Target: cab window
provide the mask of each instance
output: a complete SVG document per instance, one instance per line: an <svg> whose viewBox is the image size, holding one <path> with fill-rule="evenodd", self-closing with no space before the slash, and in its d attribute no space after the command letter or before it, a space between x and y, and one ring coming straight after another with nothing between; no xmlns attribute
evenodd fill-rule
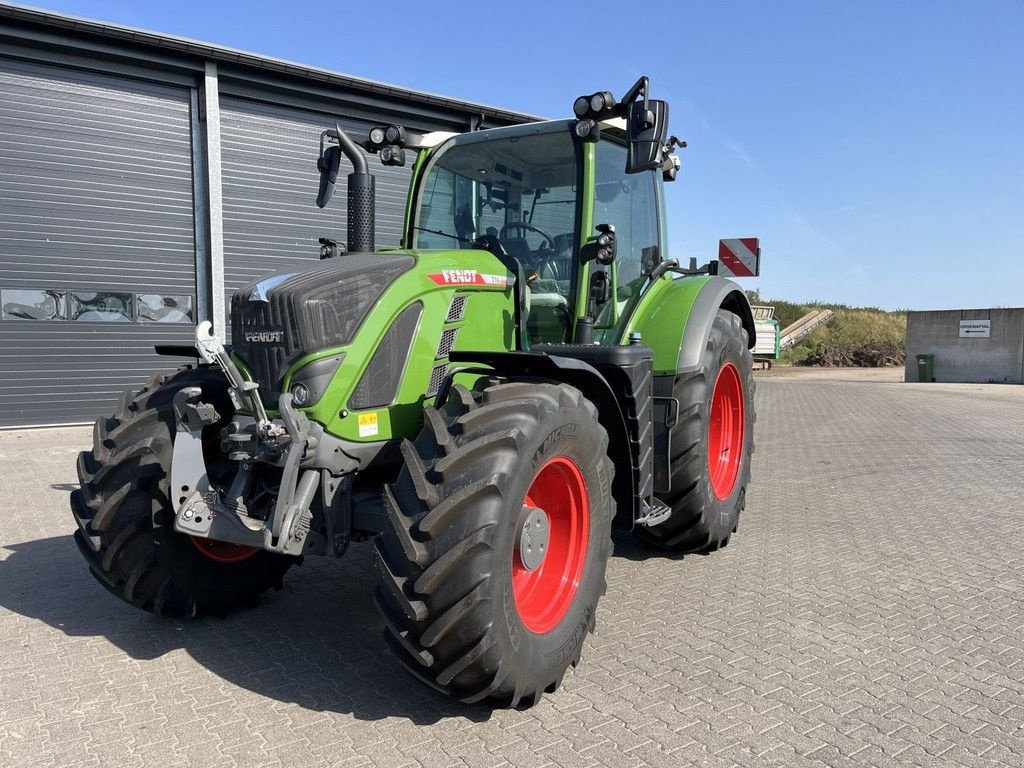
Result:
<svg viewBox="0 0 1024 768"><path fill-rule="evenodd" d="M468 249L478 237L495 238L503 250L518 261L528 276L530 310L527 332L531 341L566 341L571 324L577 261L578 148L569 131L562 127L539 132L485 131L456 138L438 150L425 171L413 227L413 241L418 249Z"/></svg>
<svg viewBox="0 0 1024 768"><path fill-rule="evenodd" d="M625 174L626 147L614 141L605 139L598 143L596 158L594 216L595 224L607 223L616 226L617 257L612 267L617 302L620 310L638 293L644 280L643 276L659 259L658 249L659 241L658 203L655 172Z"/></svg>

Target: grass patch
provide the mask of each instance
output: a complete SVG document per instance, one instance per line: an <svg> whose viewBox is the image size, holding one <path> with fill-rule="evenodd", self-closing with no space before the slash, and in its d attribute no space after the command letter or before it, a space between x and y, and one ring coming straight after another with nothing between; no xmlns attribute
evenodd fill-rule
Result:
<svg viewBox="0 0 1024 768"><path fill-rule="evenodd" d="M775 316L783 329L814 309L831 309L835 314L832 319L793 347L782 352L780 362L784 364L835 367L874 367L903 366L905 361L906 312L891 312L872 307L860 308L839 304L816 302L801 304L785 301L762 300L756 292L750 292L751 303L775 307Z"/></svg>

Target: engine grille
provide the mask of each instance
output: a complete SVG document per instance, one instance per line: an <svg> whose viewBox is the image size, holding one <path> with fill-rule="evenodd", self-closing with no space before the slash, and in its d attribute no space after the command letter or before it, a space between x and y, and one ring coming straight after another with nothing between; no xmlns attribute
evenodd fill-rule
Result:
<svg viewBox="0 0 1024 768"><path fill-rule="evenodd" d="M456 295L453 298L449 307L445 322L449 323L454 322L461 321L463 318L468 298L466 295Z"/></svg>
<svg viewBox="0 0 1024 768"><path fill-rule="evenodd" d="M437 394L439 388L447 373L448 365L445 363L436 366L432 369L427 393L425 394L429 397Z"/></svg>
<svg viewBox="0 0 1024 768"><path fill-rule="evenodd" d="M302 356L321 349L345 345L351 342L366 316L391 282L414 265L413 257L401 254L358 254L320 262L286 277L278 276L256 282L236 292L232 300L232 336L233 350L249 368L260 387L261 397L267 407L276 407L283 377L289 366Z"/></svg>
<svg viewBox="0 0 1024 768"><path fill-rule="evenodd" d="M395 320L383 338L359 382L349 402L349 407L355 410L391 405L398 392L422 309L422 303L416 302L405 309Z"/></svg>
<svg viewBox="0 0 1024 768"><path fill-rule="evenodd" d="M442 332L436 355L437 359L447 358L454 347L458 334L460 328L449 328Z"/></svg>

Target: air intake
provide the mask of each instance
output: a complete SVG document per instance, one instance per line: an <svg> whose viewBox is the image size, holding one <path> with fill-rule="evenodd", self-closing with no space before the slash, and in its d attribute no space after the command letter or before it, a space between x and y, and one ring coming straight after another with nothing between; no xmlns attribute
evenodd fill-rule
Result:
<svg viewBox="0 0 1024 768"><path fill-rule="evenodd" d="M463 318L468 297L464 295L458 295L453 298L448 310L445 322L449 323L461 321Z"/></svg>
<svg viewBox="0 0 1024 768"><path fill-rule="evenodd" d="M437 359L447 358L454 347L458 334L460 328L450 328L443 331L440 340L436 355Z"/></svg>
<svg viewBox="0 0 1024 768"><path fill-rule="evenodd" d="M427 394L428 397L436 395L447 373L448 365L444 363L433 367L431 374Z"/></svg>
<svg viewBox="0 0 1024 768"><path fill-rule="evenodd" d="M418 302L409 306L396 318L380 343L349 401L349 407L354 410L386 406L394 402L412 345L413 338L422 310L422 305Z"/></svg>

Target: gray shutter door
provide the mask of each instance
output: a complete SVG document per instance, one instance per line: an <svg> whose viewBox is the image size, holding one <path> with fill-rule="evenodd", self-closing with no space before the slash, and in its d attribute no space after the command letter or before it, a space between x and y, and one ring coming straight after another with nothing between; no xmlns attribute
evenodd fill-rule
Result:
<svg viewBox="0 0 1024 768"><path fill-rule="evenodd" d="M166 322L169 315L147 311L119 321L106 307L128 296L124 306L135 308L138 295L163 306L176 307L179 296L191 300L195 318L195 275L189 91L131 80L0 59L0 294L4 301L0 324L0 426L82 422L111 412L124 386L138 386L154 371L174 366L173 360L155 356L152 345L189 343L193 324ZM25 309L26 298L41 290L65 298L65 317L75 304L82 319L23 319L25 315L49 310ZM92 310L74 299L90 300L89 292L111 292Z"/></svg>
<svg viewBox="0 0 1024 768"><path fill-rule="evenodd" d="M344 158L334 199L323 211L315 206L319 176L316 166L321 131L334 126L337 116L227 96L221 98L221 112L225 282L227 306L234 291L251 281L319 259L318 237L328 237L344 243L347 238L345 178L352 169ZM376 245L399 245L404 218L406 197L414 154L409 151L407 167L383 167L376 157L368 157L371 172L376 176ZM341 126L356 138L363 138L374 124L341 118Z"/></svg>

